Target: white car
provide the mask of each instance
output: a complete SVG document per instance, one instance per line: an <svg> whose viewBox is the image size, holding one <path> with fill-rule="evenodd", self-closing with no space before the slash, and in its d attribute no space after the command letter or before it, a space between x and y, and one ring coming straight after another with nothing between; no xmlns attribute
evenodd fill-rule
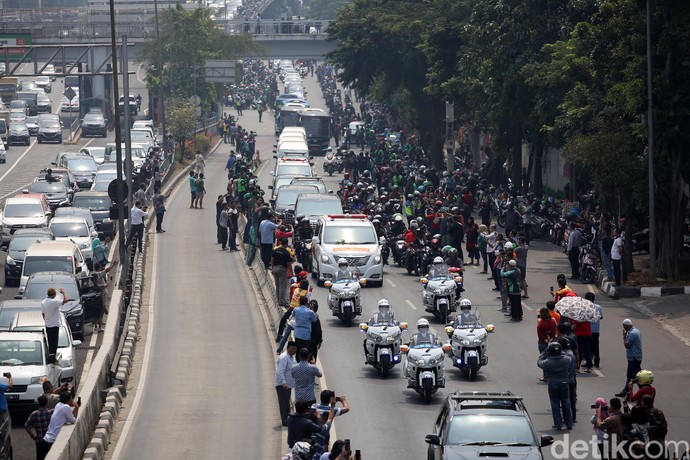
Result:
<svg viewBox="0 0 690 460"><path fill-rule="evenodd" d="M47 340L44 332L11 332L0 332L0 375L11 372L13 380L13 387L5 392L5 396L10 407L21 407L35 409L39 396L43 394L42 383L48 379L56 388L60 385L61 368L55 364L48 364L48 351ZM7 382L3 376L2 381Z"/></svg>
<svg viewBox="0 0 690 460"><path fill-rule="evenodd" d="M4 144L4 142L0 141L0 163L6 163L6 150Z"/></svg>
<svg viewBox="0 0 690 460"><path fill-rule="evenodd" d="M89 261L92 259L92 241L91 232L88 223L85 218L78 216L66 216L62 217L55 217L51 219L49 226L55 237L55 241L70 241L77 245L86 260Z"/></svg>
<svg viewBox="0 0 690 460"><path fill-rule="evenodd" d="M79 112L80 108L80 103L78 94L72 100L68 99L65 95L63 98L60 109L61 112Z"/></svg>
<svg viewBox="0 0 690 460"><path fill-rule="evenodd" d="M312 244L313 269L316 273L318 284L322 285L326 280L331 280L338 269L338 259L347 259L349 269L358 274L360 279L365 279L367 285L374 284L381 286L383 282L383 264L379 242L374 226L366 215L355 215L342 214L321 216L316 222Z"/></svg>
<svg viewBox="0 0 690 460"><path fill-rule="evenodd" d="M75 347L79 346L82 342L73 338L64 313L60 312L60 326L58 340L59 365L62 369L60 380L60 384L69 383L75 386L76 378L76 352ZM41 309L34 311L23 311L16 313L9 330L17 332L43 332L45 327L45 322L42 316Z"/></svg>

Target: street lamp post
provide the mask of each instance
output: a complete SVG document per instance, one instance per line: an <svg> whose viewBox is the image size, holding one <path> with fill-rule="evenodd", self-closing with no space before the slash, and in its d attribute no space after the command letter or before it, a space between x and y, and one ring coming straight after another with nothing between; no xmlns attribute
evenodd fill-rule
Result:
<svg viewBox="0 0 690 460"><path fill-rule="evenodd" d="M166 143L167 129L165 111L163 86L162 77L163 71L162 67L161 46L159 27L158 8L158 1L154 0L155 20L157 51L158 84L158 99L159 115L162 127L162 144L165 150Z"/></svg>
<svg viewBox="0 0 690 460"><path fill-rule="evenodd" d="M649 230L649 245L650 267L652 274L656 273L656 252L655 209L654 164L653 108L652 75L651 27L651 21L652 17L651 4L651 0L646 0L646 14L647 80L647 112L648 134L648 170Z"/></svg>

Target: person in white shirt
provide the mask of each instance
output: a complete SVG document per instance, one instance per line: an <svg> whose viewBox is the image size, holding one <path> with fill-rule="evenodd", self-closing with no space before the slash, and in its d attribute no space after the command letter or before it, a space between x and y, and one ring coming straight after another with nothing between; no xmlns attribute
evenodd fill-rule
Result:
<svg viewBox="0 0 690 460"><path fill-rule="evenodd" d="M611 250L611 259L613 264L613 268L616 287L621 285L621 266L623 251L623 240L618 229L614 229L614 241Z"/></svg>
<svg viewBox="0 0 690 460"><path fill-rule="evenodd" d="M275 378L275 386L277 393L282 424L287 427L287 419L289 414L291 393L295 385L294 379L292 376L292 367L296 364L295 355L297 351L297 343L291 340L287 345L287 349L280 356L277 363Z"/></svg>
<svg viewBox="0 0 690 460"><path fill-rule="evenodd" d="M60 307L69 301L69 299L64 289L60 287L59 291L62 295L62 299L57 299L55 288L51 287L47 291L47 298L41 302L42 314L45 322L46 334L48 342L49 362L54 362L57 350L60 322Z"/></svg>
<svg viewBox="0 0 690 460"><path fill-rule="evenodd" d="M74 403L71 392L67 391L60 392L60 401L56 406L51 417L47 432L41 440L37 442L37 458L40 460L45 459L52 446L60 432L62 427L66 424L75 424L80 405L80 402Z"/></svg>
<svg viewBox="0 0 690 460"><path fill-rule="evenodd" d="M130 222L131 226L126 245L127 249L131 245L134 238L136 238L136 243L139 251L142 251L142 244L144 229L144 219L148 216L147 207L142 205L140 201L136 201L134 206L131 210Z"/></svg>

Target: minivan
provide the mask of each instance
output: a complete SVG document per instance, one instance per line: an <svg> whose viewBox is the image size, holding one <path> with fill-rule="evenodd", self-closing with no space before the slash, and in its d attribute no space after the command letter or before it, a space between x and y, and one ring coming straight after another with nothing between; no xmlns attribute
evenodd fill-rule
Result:
<svg viewBox="0 0 690 460"><path fill-rule="evenodd" d="M49 142L55 142L61 144L62 142L62 123L58 114L41 114L38 118L38 123L37 139L38 143Z"/></svg>
<svg viewBox="0 0 690 460"><path fill-rule="evenodd" d="M30 116L38 115L38 108L37 93L34 91L21 91L17 93L17 99L22 100L27 100L28 114Z"/></svg>
<svg viewBox="0 0 690 460"><path fill-rule="evenodd" d="M21 194L7 199L0 213L1 239L2 244L7 244L11 239L15 231L20 228L28 228L47 227L52 214L44 195L36 194Z"/></svg>
<svg viewBox="0 0 690 460"><path fill-rule="evenodd" d="M287 140L283 142L278 144L277 143L277 147L275 158L280 159L287 158L298 158L309 159L309 149L307 144L302 141Z"/></svg>
<svg viewBox="0 0 690 460"><path fill-rule="evenodd" d="M89 271L86 261L81 251L74 242L66 241L42 241L30 245L27 249L25 255L20 282L19 295L23 294L29 276L35 273L48 271L53 272L65 272L76 276L80 278L89 276Z"/></svg>

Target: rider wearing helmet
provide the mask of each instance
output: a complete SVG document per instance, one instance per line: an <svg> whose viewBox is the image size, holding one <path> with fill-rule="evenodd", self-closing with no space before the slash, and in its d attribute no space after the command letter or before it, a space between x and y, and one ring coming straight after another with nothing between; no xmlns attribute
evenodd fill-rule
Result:
<svg viewBox="0 0 690 460"><path fill-rule="evenodd" d="M441 256L437 256L432 259L432 262L429 267L429 274L431 278L443 275L447 273L448 269L444 262L443 258Z"/></svg>
<svg viewBox="0 0 690 460"><path fill-rule="evenodd" d="M628 393L626 397L626 400L638 402L640 405L643 395L649 395L654 399L656 395L656 391L652 384L654 380L654 376L652 372L648 370L641 370L636 374L636 378L632 380L628 383ZM634 386L635 382L638 386L638 391L634 393Z"/></svg>
<svg viewBox="0 0 690 460"><path fill-rule="evenodd" d="M340 258L338 261L338 268L333 279L334 281L343 280L350 280L354 279L352 272L348 268L348 261L344 258Z"/></svg>
<svg viewBox="0 0 690 460"><path fill-rule="evenodd" d="M413 334L410 339L409 346L414 347L415 345L426 344L435 344L437 341L436 336L430 332L430 328L429 321L424 318L420 318L417 323L417 333Z"/></svg>
<svg viewBox="0 0 690 460"><path fill-rule="evenodd" d="M455 319L455 325L472 325L477 323L477 319L476 315L471 312L472 307L470 299L463 299L460 303L461 314L457 315Z"/></svg>
<svg viewBox="0 0 690 460"><path fill-rule="evenodd" d="M405 226L402 215L398 214L395 214L393 218L393 223L391 226L391 232L393 236L402 235L405 231Z"/></svg>
<svg viewBox="0 0 690 460"><path fill-rule="evenodd" d="M378 311L374 313L368 323L371 325L382 323L396 323L394 312L392 310L390 303L387 299L381 299L378 303Z"/></svg>

